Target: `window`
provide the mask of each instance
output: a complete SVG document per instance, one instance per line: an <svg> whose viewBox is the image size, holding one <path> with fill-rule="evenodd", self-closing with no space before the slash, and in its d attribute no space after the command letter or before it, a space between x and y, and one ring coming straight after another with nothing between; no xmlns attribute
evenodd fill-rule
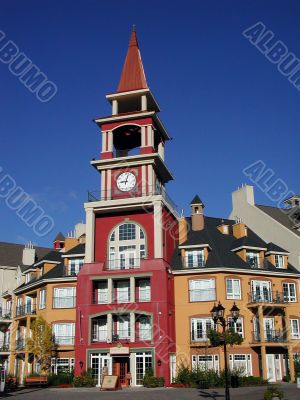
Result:
<svg viewBox="0 0 300 400"><path fill-rule="evenodd" d="M144 340L151 340L152 336L151 319L149 316L140 316L139 319L139 340L143 341Z"/></svg>
<svg viewBox="0 0 300 400"><path fill-rule="evenodd" d="M71 308L75 307L76 299L76 288L74 287L62 287L60 288L54 288L53 307L54 308Z"/></svg>
<svg viewBox="0 0 300 400"><path fill-rule="evenodd" d="M46 306L46 291L45 289L41 289L39 295L39 309L44 309Z"/></svg>
<svg viewBox="0 0 300 400"><path fill-rule="evenodd" d="M241 299L241 294L240 279L226 279L226 287L227 299Z"/></svg>
<svg viewBox="0 0 300 400"><path fill-rule="evenodd" d="M84 259L82 258L78 259L69 259L68 266L68 275L75 276L78 274L84 262Z"/></svg>
<svg viewBox="0 0 300 400"><path fill-rule="evenodd" d="M285 268L284 263L284 256L282 255L275 255L275 267L278 268Z"/></svg>
<svg viewBox="0 0 300 400"><path fill-rule="evenodd" d="M120 315L122 316L117 316L117 330L116 334L118 335L119 339L129 339L130 337L130 319L129 315Z"/></svg>
<svg viewBox="0 0 300 400"><path fill-rule="evenodd" d="M108 303L108 289L107 282L105 281L101 282L98 282L96 292L95 303L98 304L103 304Z"/></svg>
<svg viewBox="0 0 300 400"><path fill-rule="evenodd" d="M229 357L229 365L231 370L234 371L238 371L242 374L240 375L248 376L252 375L252 366L251 355L249 354L230 354Z"/></svg>
<svg viewBox="0 0 300 400"><path fill-rule="evenodd" d="M258 302L262 303L267 302L272 302L271 282L269 281L251 281L251 301L254 302Z"/></svg>
<svg viewBox="0 0 300 400"><path fill-rule="evenodd" d="M138 301L141 302L146 302L150 301L151 297L150 283L150 279L140 279L138 282Z"/></svg>
<svg viewBox="0 0 300 400"><path fill-rule="evenodd" d="M228 320L229 324L229 328L233 329L235 333L237 333L242 337L244 337L243 330L243 322L242 318L238 318L236 322L235 323L232 317L229 317Z"/></svg>
<svg viewBox="0 0 300 400"><path fill-rule="evenodd" d="M198 280L190 280L189 283L189 288L190 300L191 302L200 301L212 301L216 299L215 286L215 280L213 279L202 279Z"/></svg>
<svg viewBox="0 0 300 400"><path fill-rule="evenodd" d="M194 250L192 251L186 251L185 260L186 267L191 268L203 267L205 264L204 254L204 250Z"/></svg>
<svg viewBox="0 0 300 400"><path fill-rule="evenodd" d="M208 334L210 330L214 329L214 323L212 319L210 318L192 318L191 321L191 341L204 341L208 340L207 335Z"/></svg>
<svg viewBox="0 0 300 400"><path fill-rule="evenodd" d="M297 319L291 319L290 322L290 333L291 339L298 339L300 338L299 329L299 320Z"/></svg>
<svg viewBox="0 0 300 400"><path fill-rule="evenodd" d="M192 355L192 369L201 370L213 370L218 371L219 369L219 356L217 355Z"/></svg>
<svg viewBox="0 0 300 400"><path fill-rule="evenodd" d="M27 273L25 276L25 283L29 283L31 280L31 273Z"/></svg>
<svg viewBox="0 0 300 400"><path fill-rule="evenodd" d="M137 352L136 355L136 385L142 385L143 383L143 378L145 374L146 370L150 369L153 367L152 362L152 353L150 352Z"/></svg>
<svg viewBox="0 0 300 400"><path fill-rule="evenodd" d="M259 252L247 252L246 256L247 262L250 266L252 268L259 268L260 266L260 261Z"/></svg>
<svg viewBox="0 0 300 400"><path fill-rule="evenodd" d="M105 316L92 320L92 341L95 342L103 342L107 341L107 317Z"/></svg>
<svg viewBox="0 0 300 400"><path fill-rule="evenodd" d="M74 367L74 358L52 358L51 361L51 372L54 374L64 373L68 373L71 372Z"/></svg>
<svg viewBox="0 0 300 400"><path fill-rule="evenodd" d="M296 288L295 283L283 283L283 291L284 301L289 302L296 302Z"/></svg>
<svg viewBox="0 0 300 400"><path fill-rule="evenodd" d="M56 323L58 324L53 324L53 331L55 343L61 345L72 345L74 344L75 324L73 323Z"/></svg>
<svg viewBox="0 0 300 400"><path fill-rule="evenodd" d="M116 227L110 236L108 247L108 269L121 269L138 268L140 265L140 260L146 257L146 240L145 233L139 225L127 222Z"/></svg>
<svg viewBox="0 0 300 400"><path fill-rule="evenodd" d="M115 301L118 303L126 303L130 301L130 281L128 280L124 280L122 281L116 281L115 284Z"/></svg>

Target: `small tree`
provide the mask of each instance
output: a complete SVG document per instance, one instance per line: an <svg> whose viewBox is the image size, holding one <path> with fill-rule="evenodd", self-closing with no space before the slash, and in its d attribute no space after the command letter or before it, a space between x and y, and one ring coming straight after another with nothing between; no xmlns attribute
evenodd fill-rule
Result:
<svg viewBox="0 0 300 400"><path fill-rule="evenodd" d="M229 328L225 333L225 338L226 344L233 346L234 344L239 345L243 342L243 340L242 336L235 332L233 328ZM213 347L218 347L223 345L224 343L224 334L215 330L211 329L207 335Z"/></svg>
<svg viewBox="0 0 300 400"><path fill-rule="evenodd" d="M46 374L49 372L51 364L51 358L55 352L55 344L53 340L52 332L51 327L42 317L37 317L32 323L31 327L32 333L32 338L27 338L26 343L27 351L33 354L35 361L40 364L42 373Z"/></svg>

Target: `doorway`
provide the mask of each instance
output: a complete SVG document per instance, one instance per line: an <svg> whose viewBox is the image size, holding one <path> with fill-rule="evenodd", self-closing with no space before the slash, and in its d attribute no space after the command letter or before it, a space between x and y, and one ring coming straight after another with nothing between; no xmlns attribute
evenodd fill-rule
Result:
<svg viewBox="0 0 300 400"><path fill-rule="evenodd" d="M130 360L129 357L121 357L115 356L117 357L113 357L113 359L112 374L118 376L121 387L128 387L129 385L130 364Z"/></svg>
<svg viewBox="0 0 300 400"><path fill-rule="evenodd" d="M276 382L276 376L275 359L275 355L273 354L266 354L266 362L267 374L267 378L269 381L270 382Z"/></svg>

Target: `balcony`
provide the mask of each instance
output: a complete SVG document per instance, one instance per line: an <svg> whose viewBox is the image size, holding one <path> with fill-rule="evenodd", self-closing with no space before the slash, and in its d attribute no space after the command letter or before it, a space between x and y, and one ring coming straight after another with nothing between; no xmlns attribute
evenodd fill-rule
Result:
<svg viewBox="0 0 300 400"><path fill-rule="evenodd" d="M22 338L18 338L20 339L17 339L15 343L15 347L16 351L21 351L25 350L26 344L26 340Z"/></svg>
<svg viewBox="0 0 300 400"><path fill-rule="evenodd" d="M55 344L62 346L74 345L74 336L59 336L55 335L54 337L53 335L53 340Z"/></svg>
<svg viewBox="0 0 300 400"><path fill-rule="evenodd" d="M140 267L141 262L141 258L133 258L127 257L129 258L114 259L110 259L105 261L104 268L104 270L111 270L109 271L116 270L122 270L139 269Z"/></svg>
<svg viewBox="0 0 300 400"><path fill-rule="evenodd" d="M163 187L158 187L154 186L149 188L147 194L143 195L141 189L134 190L129 192L123 192L110 190L100 191L88 191L88 197L87 202L94 202L104 200L115 200L135 198L142 197L147 197L150 201L152 196L161 195L165 200L174 210L178 211L178 207L173 200L172 200Z"/></svg>
<svg viewBox="0 0 300 400"><path fill-rule="evenodd" d="M10 322L12 317L11 309L0 308L0 323L5 321Z"/></svg>
<svg viewBox="0 0 300 400"><path fill-rule="evenodd" d="M284 343L288 341L288 340L287 336L285 332L281 330L266 330L264 331L264 335L262 338L260 332L256 331L252 332L252 339L253 343L259 343L263 342L268 343Z"/></svg>
<svg viewBox="0 0 300 400"><path fill-rule="evenodd" d="M30 304L27 305L19 306L16 307L16 317L26 316L31 315L35 315L36 313L36 305Z"/></svg>
<svg viewBox="0 0 300 400"><path fill-rule="evenodd" d="M7 341L0 341L0 353L9 352L10 348L10 343Z"/></svg>
<svg viewBox="0 0 300 400"><path fill-rule="evenodd" d="M265 304L280 305L288 303L288 300L286 296L285 297L283 293L278 292L278 291L274 292L267 290L264 291L248 293L248 304Z"/></svg>
<svg viewBox="0 0 300 400"><path fill-rule="evenodd" d="M76 296L71 296L67 297L53 297L53 308L57 309L62 308L74 308L76 305Z"/></svg>

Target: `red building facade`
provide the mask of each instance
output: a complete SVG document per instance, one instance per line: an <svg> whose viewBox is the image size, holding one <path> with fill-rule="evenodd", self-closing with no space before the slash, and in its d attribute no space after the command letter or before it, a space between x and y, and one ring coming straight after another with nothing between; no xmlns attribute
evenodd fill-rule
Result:
<svg viewBox="0 0 300 400"><path fill-rule="evenodd" d="M103 372L119 376L120 385L141 385L145 370L152 367L156 376L163 376L167 385L173 372L175 356L173 281L170 268L171 258L178 241L178 217L176 208L165 191L165 184L173 178L164 161L164 145L170 138L158 116L159 108L147 84L135 32L133 31L131 37L117 92L106 96L112 107L112 115L94 120L101 129L102 143L100 158L91 162L101 175L101 185L99 193L90 193L89 200L85 205L86 215L86 263L78 274L77 292L76 355L75 375L91 367L96 383L100 386Z"/></svg>

